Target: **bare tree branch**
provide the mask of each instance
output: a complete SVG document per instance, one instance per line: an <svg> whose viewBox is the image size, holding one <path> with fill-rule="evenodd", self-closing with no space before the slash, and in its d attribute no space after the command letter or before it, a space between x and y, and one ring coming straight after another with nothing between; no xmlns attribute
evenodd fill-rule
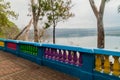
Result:
<svg viewBox="0 0 120 80"><path fill-rule="evenodd" d="M99 13L102 19L103 19L104 12L105 6L105 4L106 0L102 0L101 3L99 11Z"/></svg>
<svg viewBox="0 0 120 80"><path fill-rule="evenodd" d="M29 26L31 26L32 20L32 18L27 26L25 26L25 27L19 34L14 37L15 41L22 33L23 35L23 32L27 29L28 29Z"/></svg>
<svg viewBox="0 0 120 80"><path fill-rule="evenodd" d="M90 4L95 15L98 20L98 15L99 13L95 4L94 0L89 0Z"/></svg>

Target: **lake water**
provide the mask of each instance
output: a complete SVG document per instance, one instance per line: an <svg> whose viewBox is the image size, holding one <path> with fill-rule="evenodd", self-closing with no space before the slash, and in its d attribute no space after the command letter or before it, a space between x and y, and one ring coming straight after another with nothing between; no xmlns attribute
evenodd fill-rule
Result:
<svg viewBox="0 0 120 80"><path fill-rule="evenodd" d="M83 47L96 48L97 46L97 37L95 36L89 36L85 37L74 37L60 38L56 38L56 44L69 45L71 45ZM106 36L105 39L105 48L108 49L113 49L120 50L120 35L119 37L117 36ZM52 39L48 40L51 42L52 42Z"/></svg>

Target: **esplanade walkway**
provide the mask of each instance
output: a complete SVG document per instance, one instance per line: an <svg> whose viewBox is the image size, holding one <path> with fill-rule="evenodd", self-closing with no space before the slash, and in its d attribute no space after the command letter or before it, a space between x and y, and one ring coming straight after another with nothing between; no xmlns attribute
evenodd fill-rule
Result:
<svg viewBox="0 0 120 80"><path fill-rule="evenodd" d="M0 51L0 80L79 80L76 78L72 77L69 75L56 71L47 67L38 65L34 63L24 59L16 56L12 54L2 51Z"/></svg>

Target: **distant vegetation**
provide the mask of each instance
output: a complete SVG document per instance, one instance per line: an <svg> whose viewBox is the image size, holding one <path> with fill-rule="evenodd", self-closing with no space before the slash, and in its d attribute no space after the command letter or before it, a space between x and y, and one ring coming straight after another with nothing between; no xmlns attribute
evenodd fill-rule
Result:
<svg viewBox="0 0 120 80"><path fill-rule="evenodd" d="M11 25L9 26L0 27L0 37L9 39L13 39L14 36L19 33L19 30L15 24L11 22Z"/></svg>
<svg viewBox="0 0 120 80"><path fill-rule="evenodd" d="M0 37L5 38L12 38L15 34L16 36L17 31L18 33L19 31L17 27L10 19L10 18L15 19L17 19L18 15L17 16L15 12L11 10L10 2L5 2L4 0L0 0Z"/></svg>

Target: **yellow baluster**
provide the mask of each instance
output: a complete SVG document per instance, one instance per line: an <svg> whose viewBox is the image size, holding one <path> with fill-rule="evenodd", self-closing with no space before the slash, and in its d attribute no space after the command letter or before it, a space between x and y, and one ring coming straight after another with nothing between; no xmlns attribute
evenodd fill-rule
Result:
<svg viewBox="0 0 120 80"><path fill-rule="evenodd" d="M101 71L102 70L101 65L101 55L96 55L95 68L96 71Z"/></svg>
<svg viewBox="0 0 120 80"><path fill-rule="evenodd" d="M1 42L0 40L0 46L4 47L4 42Z"/></svg>
<svg viewBox="0 0 120 80"><path fill-rule="evenodd" d="M114 57L114 61L113 68L113 74L117 76L120 76L120 65L118 59L120 57Z"/></svg>
<svg viewBox="0 0 120 80"><path fill-rule="evenodd" d="M106 73L110 73L110 67L109 56L105 56L107 55L103 56L105 57L104 68L104 72Z"/></svg>

